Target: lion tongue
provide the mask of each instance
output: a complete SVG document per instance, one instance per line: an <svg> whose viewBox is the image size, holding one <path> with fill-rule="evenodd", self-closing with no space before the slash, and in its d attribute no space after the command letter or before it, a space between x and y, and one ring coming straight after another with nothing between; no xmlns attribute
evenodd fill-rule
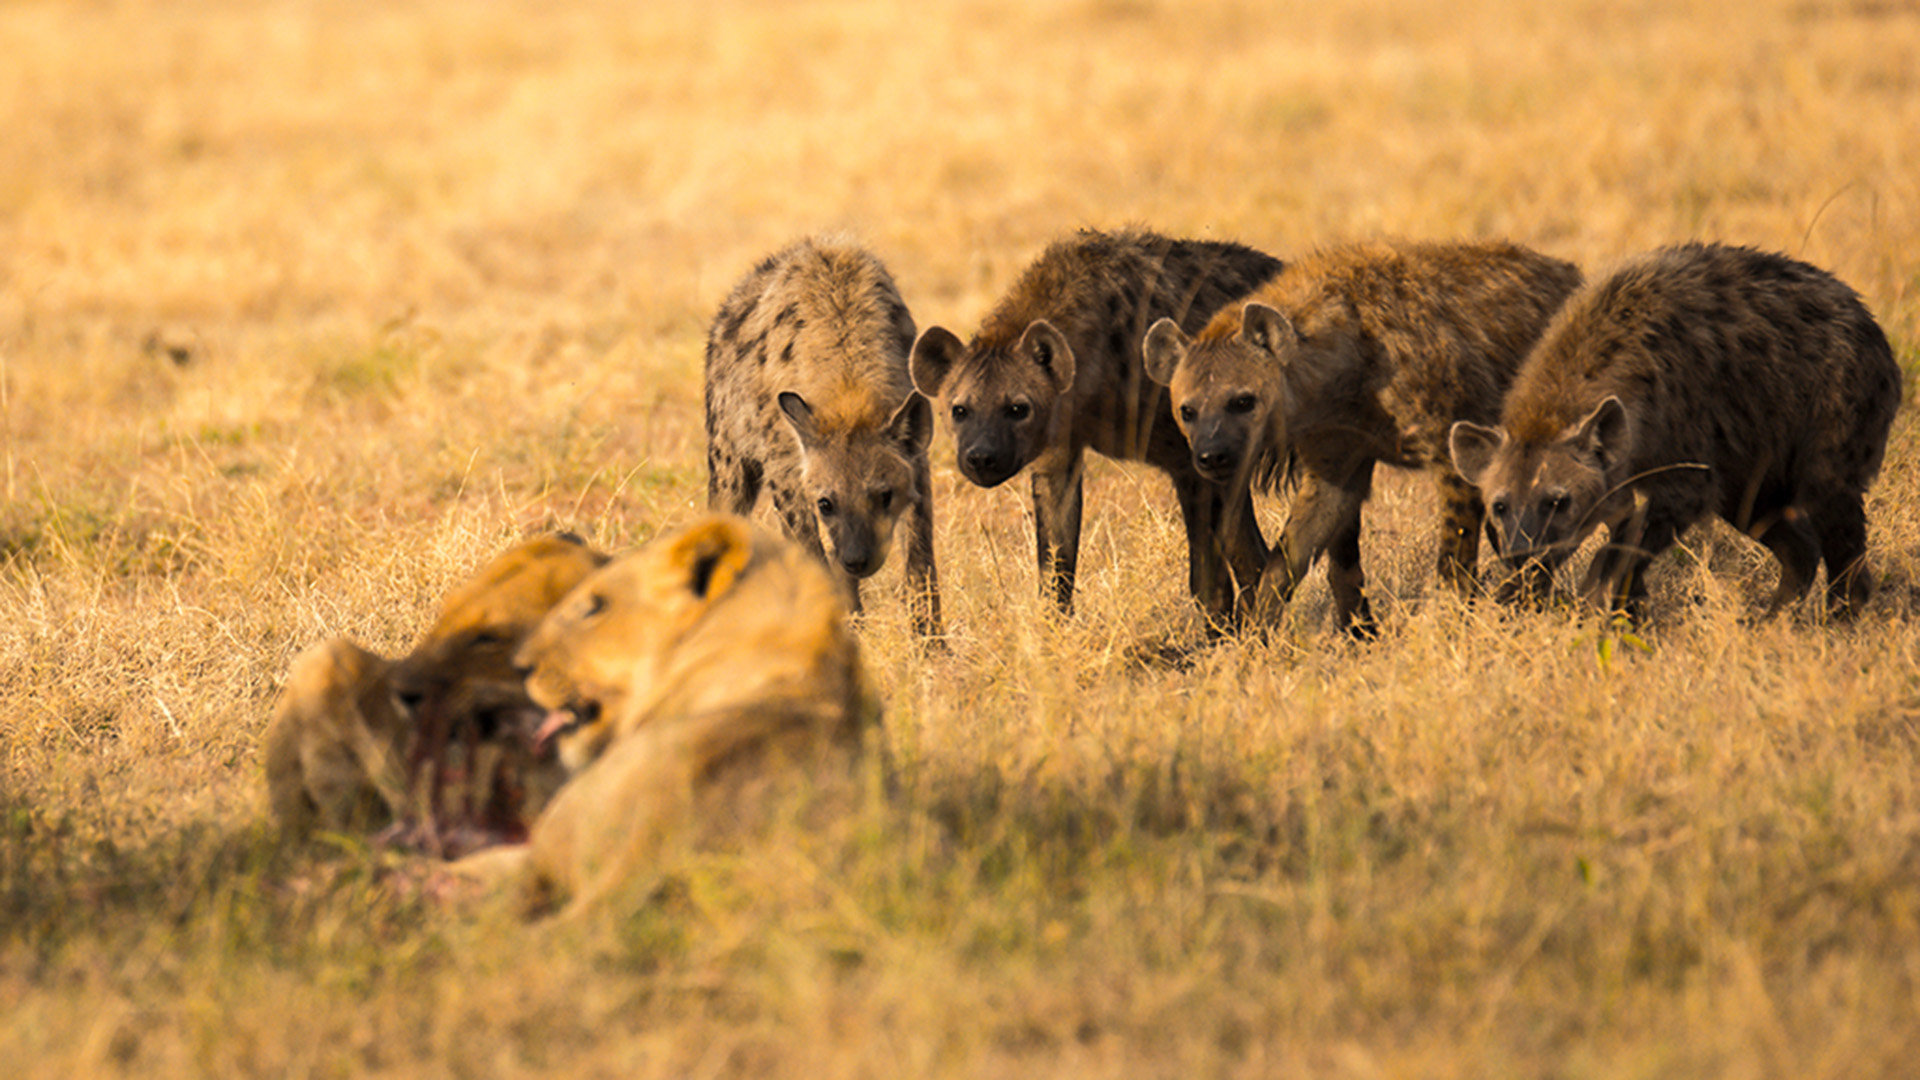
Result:
<svg viewBox="0 0 1920 1080"><path fill-rule="evenodd" d="M578 722L577 716L568 709L558 708L548 712L535 732L534 741L534 752L537 757L544 758L548 756L552 742L559 734Z"/></svg>

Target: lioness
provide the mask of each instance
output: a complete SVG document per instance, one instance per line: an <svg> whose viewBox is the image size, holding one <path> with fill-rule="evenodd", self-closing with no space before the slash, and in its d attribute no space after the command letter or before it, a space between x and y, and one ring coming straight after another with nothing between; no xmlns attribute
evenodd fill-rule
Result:
<svg viewBox="0 0 1920 1080"><path fill-rule="evenodd" d="M539 714L526 696L512 662L513 652L560 597L608 560L575 537L559 534L530 540L498 556L444 600L439 617L413 652L399 663L382 658L341 637L311 647L296 658L263 742L273 817L287 830L302 834L317 826L337 830L371 827L415 809L411 785L425 766L431 782L427 810L438 813L450 739L462 735L466 767L484 787L476 824L517 839L524 813L522 776L530 769L524 750ZM492 769L479 768L481 757L491 757Z"/></svg>
<svg viewBox="0 0 1920 1080"><path fill-rule="evenodd" d="M532 539L497 558L446 598L438 618L412 653L393 667L391 679L395 697L413 719L415 735L408 761L410 779L428 771L427 807L511 840L525 839L524 824L565 777L557 767L535 760L531 741L542 712L529 698L512 656L547 613L574 587L609 560L575 536L564 533ZM472 781L455 797L459 805L449 808L443 790L457 748L458 766Z"/></svg>
<svg viewBox="0 0 1920 1080"><path fill-rule="evenodd" d="M369 828L404 812L407 786L402 760L410 726L392 698L389 681L394 662L370 652L342 636L309 647L295 658L264 738L264 755L271 814L284 830L302 835L317 827L335 831Z"/></svg>
<svg viewBox="0 0 1920 1080"><path fill-rule="evenodd" d="M530 911L567 900L575 911L637 880L669 837L693 817L748 815L749 792L788 776L825 777L853 761L878 711L838 589L817 558L738 517L715 514L655 541L592 575L553 610L517 654L532 698L550 711L539 733L575 775L534 822L528 844L485 852L455 864L464 877L508 884Z"/></svg>

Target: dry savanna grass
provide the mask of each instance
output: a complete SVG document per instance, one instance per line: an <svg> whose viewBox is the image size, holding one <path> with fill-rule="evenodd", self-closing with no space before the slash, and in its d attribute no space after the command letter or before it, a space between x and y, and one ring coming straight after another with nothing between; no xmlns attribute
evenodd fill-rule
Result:
<svg viewBox="0 0 1920 1080"><path fill-rule="evenodd" d="M1650 625L1626 636L1575 613L1471 608L1433 587L1432 495L1422 480L1383 474L1365 547L1384 637L1359 647L1334 634L1317 577L1277 633L1206 646L1183 587L1181 531L1164 480L1107 462L1093 467L1077 616L1052 618L1036 593L1024 485L973 490L935 441L939 554L954 645L944 656L914 649L889 565L861 630L887 698L888 771L849 818L670 856L645 902L584 925L525 927L424 899L403 862L348 840L285 851L266 830L258 739L289 657L329 633L401 652L447 587L516 538L562 525L618 550L688 516L704 499L698 368L706 318L752 260L805 232L851 230L889 262L920 322L968 330L1025 261L1063 231L1137 223L1289 253L1356 236L1507 237L1590 266L1664 242L1707 237L1786 251L1832 269L1864 294L1910 373L1920 367L1920 7L1909 0L1200 4L1142 0L718 3L21 0L0 5L0 718L0 1059L9 1075L1745 1077L1909 1077L1920 1060L1920 450L1906 412L1869 505L1880 592L1852 627L1812 614L1754 622L1774 569L1756 545L1714 526L1657 563Z"/></svg>

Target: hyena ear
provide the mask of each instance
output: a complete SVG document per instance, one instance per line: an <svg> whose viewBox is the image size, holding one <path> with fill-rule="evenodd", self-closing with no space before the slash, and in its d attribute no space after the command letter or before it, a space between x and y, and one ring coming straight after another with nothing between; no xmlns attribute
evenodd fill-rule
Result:
<svg viewBox="0 0 1920 1080"><path fill-rule="evenodd" d="M1075 357L1064 336L1048 321L1041 319L1030 324L1019 342L1019 349L1027 353L1048 375L1058 392L1065 393L1073 384L1076 368Z"/></svg>
<svg viewBox="0 0 1920 1080"><path fill-rule="evenodd" d="M1624 459L1630 450L1631 434L1628 418L1624 405L1617 396L1609 396L1579 423L1572 437L1576 443L1607 463Z"/></svg>
<svg viewBox="0 0 1920 1080"><path fill-rule="evenodd" d="M811 447L817 443L817 431L811 406L798 394L792 391L782 391L777 398L777 402L783 414L794 431L803 447Z"/></svg>
<svg viewBox="0 0 1920 1080"><path fill-rule="evenodd" d="M888 436L908 458L913 458L924 454L931 440L933 423L931 405L927 398L917 391L913 391L891 417L887 427Z"/></svg>
<svg viewBox="0 0 1920 1080"><path fill-rule="evenodd" d="M1301 338L1294 325L1284 313L1264 303L1250 301L1243 308L1240 336L1245 342L1276 357L1284 349L1298 342Z"/></svg>
<svg viewBox="0 0 1920 1080"><path fill-rule="evenodd" d="M725 515L716 515L696 523L671 540L668 562L677 575L681 575L689 592L697 599L711 601L724 594L737 580L750 559L753 540L750 528L743 519Z"/></svg>
<svg viewBox="0 0 1920 1080"><path fill-rule="evenodd" d="M957 336L940 326L933 326L922 332L913 345L909 360L909 374L918 392L929 398L937 398L964 352L964 346Z"/></svg>
<svg viewBox="0 0 1920 1080"><path fill-rule="evenodd" d="M1478 487L1490 466L1494 456L1507 440L1505 431L1460 420L1451 427L1449 442L1450 454L1454 468L1468 483Z"/></svg>
<svg viewBox="0 0 1920 1080"><path fill-rule="evenodd" d="M1142 353L1146 374L1159 385L1170 385L1177 368L1184 359L1191 345L1191 340L1173 319L1164 317L1152 324L1143 341Z"/></svg>

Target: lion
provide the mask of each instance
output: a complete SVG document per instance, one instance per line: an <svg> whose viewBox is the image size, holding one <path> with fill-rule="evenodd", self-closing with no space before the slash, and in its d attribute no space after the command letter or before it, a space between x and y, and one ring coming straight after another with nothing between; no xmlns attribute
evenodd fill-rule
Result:
<svg viewBox="0 0 1920 1080"><path fill-rule="evenodd" d="M344 638L329 639L304 651L294 662L263 742L272 817L287 831L300 835L314 830L356 831L407 818L423 803L429 819L442 812L450 743L460 740L464 770L472 776L453 817L480 830L461 843L485 842L487 836L521 839L531 802L552 786L526 754L540 713L527 696L511 657L541 619L571 588L608 561L577 537L562 534L532 539L499 555L444 600L438 617L413 652L397 662L377 655ZM439 832L429 824L426 847L439 847ZM424 771L428 791L414 790Z"/></svg>
<svg viewBox="0 0 1920 1080"><path fill-rule="evenodd" d="M501 886L530 915L561 905L574 912L642 882L665 844L694 819L747 819L788 776L807 783L849 773L880 713L837 585L816 557L736 516L714 514L658 539L590 576L550 613L517 653L531 698L548 711L538 739L553 746L572 777L534 821L527 844L483 852L453 865L466 880Z"/></svg>
<svg viewBox="0 0 1920 1080"><path fill-rule="evenodd" d="M408 763L411 779L427 771L426 804L434 814L450 811L455 821L478 825L482 842L490 834L513 840L525 839L524 824L565 777L557 767L532 755L534 731L542 714L528 696L512 655L545 616L577 584L609 561L572 534L562 533L533 539L501 555L445 599L440 614L417 647L391 671L394 696L414 720L415 733ZM456 756L471 782L454 796L461 805L448 809L444 788Z"/></svg>
<svg viewBox="0 0 1920 1080"><path fill-rule="evenodd" d="M402 760L410 726L392 697L390 679L394 662L339 636L309 647L295 658L264 738L264 757L271 815L284 831L302 836L318 828L339 832L370 829L405 812L408 786Z"/></svg>

